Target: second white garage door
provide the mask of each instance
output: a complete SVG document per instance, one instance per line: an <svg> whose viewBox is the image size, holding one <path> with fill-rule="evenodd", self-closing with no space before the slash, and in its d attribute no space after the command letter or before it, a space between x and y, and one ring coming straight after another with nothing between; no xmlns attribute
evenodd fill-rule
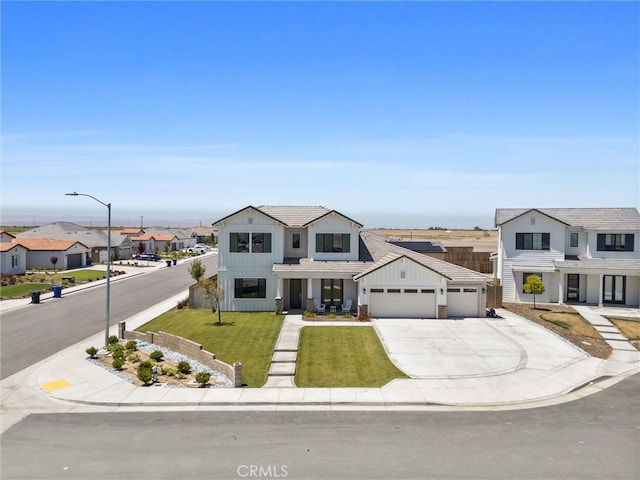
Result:
<svg viewBox="0 0 640 480"><path fill-rule="evenodd" d="M372 316L378 318L436 318L436 302L434 289L408 288L396 288L392 287L386 288L371 288L370 293L370 299L369 311Z"/></svg>
<svg viewBox="0 0 640 480"><path fill-rule="evenodd" d="M479 300L479 287L451 287L447 289L448 316L452 317L459 316L468 316L477 317L479 314L479 308L478 304Z"/></svg>

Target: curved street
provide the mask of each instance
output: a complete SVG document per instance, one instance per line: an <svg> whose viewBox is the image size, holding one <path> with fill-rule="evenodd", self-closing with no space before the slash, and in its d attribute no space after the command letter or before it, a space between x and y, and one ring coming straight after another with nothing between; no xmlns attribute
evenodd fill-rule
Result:
<svg viewBox="0 0 640 480"><path fill-rule="evenodd" d="M104 330L105 323L106 283L102 281L74 293L68 293L64 289L62 299L46 299L40 303L9 311L2 311L0 326L0 352L1 378L3 379L88 337ZM173 267L159 267L137 268L141 273L129 278L114 276L111 280L110 325L114 325L141 312L163 300L186 290L194 282L188 272L189 261L184 261ZM217 254L212 254L198 257L206 267L206 275L214 275L217 270ZM114 270L118 270L120 266L114 265Z"/></svg>

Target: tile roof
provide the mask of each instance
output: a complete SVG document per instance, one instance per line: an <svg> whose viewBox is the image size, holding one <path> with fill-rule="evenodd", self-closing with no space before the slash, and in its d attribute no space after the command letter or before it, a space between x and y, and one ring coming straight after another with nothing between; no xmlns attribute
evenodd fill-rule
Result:
<svg viewBox="0 0 640 480"><path fill-rule="evenodd" d="M312 260L303 258L296 262L278 264L274 264L272 270L274 273L283 272L312 272L332 274L337 274L344 273L354 275L363 271L370 267L371 263L367 262L351 261L322 261Z"/></svg>
<svg viewBox="0 0 640 480"><path fill-rule="evenodd" d="M256 209L278 220L282 223L290 227L301 227L306 225L331 212L332 211L322 206L261 206Z"/></svg>
<svg viewBox="0 0 640 480"><path fill-rule="evenodd" d="M355 276L355 280L402 257L406 257L443 276L453 282L482 282L491 280L489 276L448 262L407 249L389 242L385 237L368 232L361 232L361 237L372 257L374 262L368 269Z"/></svg>
<svg viewBox="0 0 640 480"><path fill-rule="evenodd" d="M26 248L21 245L11 242L0 242L0 252L6 252L17 246L19 247Z"/></svg>
<svg viewBox="0 0 640 480"><path fill-rule="evenodd" d="M538 211L570 226L579 227L590 230L609 230L613 229L626 230L640 230L640 215L636 208L520 208L518 209L496 209L495 214L494 222L496 226L501 225L531 211Z"/></svg>
<svg viewBox="0 0 640 480"><path fill-rule="evenodd" d="M60 240L70 240L79 241L84 245L91 247L107 247L107 238L106 234L98 230L91 229L69 222L55 222L49 224L34 228L21 233L16 236L19 238L44 238ZM112 231L112 244L120 243L119 241L114 243L114 236Z"/></svg>
<svg viewBox="0 0 640 480"><path fill-rule="evenodd" d="M66 251L78 243L81 245L87 247L83 244L75 240L59 240L47 238L15 238L12 243L21 245L32 251L36 250L41 251Z"/></svg>
<svg viewBox="0 0 640 480"><path fill-rule="evenodd" d="M559 269L570 269L574 268L583 269L623 271L633 271L637 273L640 272L640 259L625 259L603 258L591 258L581 257L577 260L558 260L554 261L555 267Z"/></svg>
<svg viewBox="0 0 640 480"><path fill-rule="evenodd" d="M239 210L216 221L211 225L216 225L235 215L248 209L252 209L262 213L270 217L288 227L303 227L331 213L335 213L352 222L362 227L360 223L335 210L331 210L321 206L267 206L263 205L258 207L248 206Z"/></svg>

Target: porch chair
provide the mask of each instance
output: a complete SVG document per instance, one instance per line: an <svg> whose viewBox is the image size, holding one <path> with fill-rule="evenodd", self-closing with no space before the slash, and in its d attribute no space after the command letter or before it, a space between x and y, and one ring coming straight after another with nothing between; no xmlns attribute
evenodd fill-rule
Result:
<svg viewBox="0 0 640 480"><path fill-rule="evenodd" d="M342 311L343 314L348 313L350 313L352 305L352 299L347 299L345 304L343 304L341 305Z"/></svg>
<svg viewBox="0 0 640 480"><path fill-rule="evenodd" d="M326 308L325 304L322 303L318 304L318 302L315 302L315 307L317 315L318 314L325 314L326 312Z"/></svg>

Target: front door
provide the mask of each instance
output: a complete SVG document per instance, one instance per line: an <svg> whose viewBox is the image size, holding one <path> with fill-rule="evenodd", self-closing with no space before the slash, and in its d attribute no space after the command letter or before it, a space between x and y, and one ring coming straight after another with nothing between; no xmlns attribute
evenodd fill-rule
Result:
<svg viewBox="0 0 640 480"><path fill-rule="evenodd" d="M289 309L302 309L302 279L290 279L289 290Z"/></svg>
<svg viewBox="0 0 640 480"><path fill-rule="evenodd" d="M567 274L567 302L579 302L579 292L580 274Z"/></svg>
<svg viewBox="0 0 640 480"><path fill-rule="evenodd" d="M603 279L603 303L608 303L625 304L625 295L626 277L624 276L605 275Z"/></svg>

